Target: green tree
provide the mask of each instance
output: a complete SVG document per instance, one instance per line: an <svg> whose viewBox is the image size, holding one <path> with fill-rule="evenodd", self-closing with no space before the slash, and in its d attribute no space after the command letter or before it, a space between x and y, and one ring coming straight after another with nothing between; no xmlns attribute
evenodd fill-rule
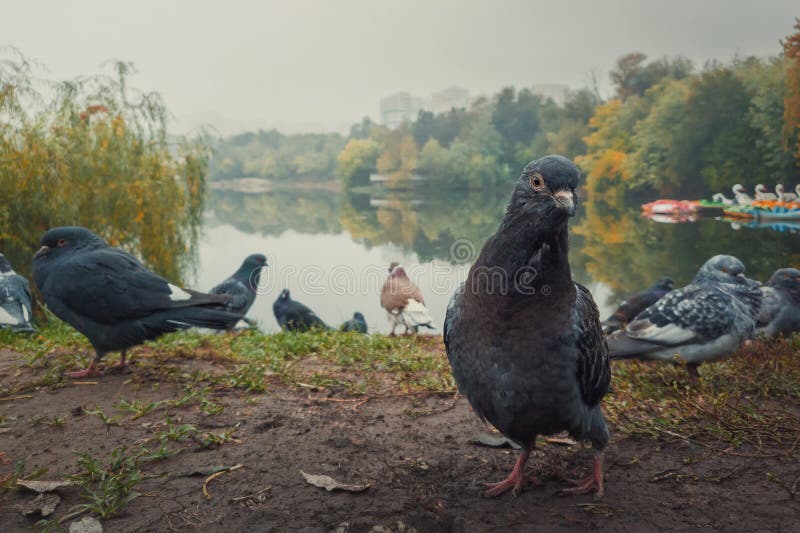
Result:
<svg viewBox="0 0 800 533"><path fill-rule="evenodd" d="M351 139L338 156L338 173L344 179L346 186L355 186L368 184L370 174L376 170L376 163L381 151L381 145L372 139Z"/></svg>

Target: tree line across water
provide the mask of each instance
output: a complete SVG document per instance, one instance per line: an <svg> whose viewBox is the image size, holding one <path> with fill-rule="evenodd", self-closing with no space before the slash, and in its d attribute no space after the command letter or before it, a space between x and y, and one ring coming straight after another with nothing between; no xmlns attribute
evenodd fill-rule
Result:
<svg viewBox="0 0 800 533"><path fill-rule="evenodd" d="M587 176L587 187L595 197L612 201L628 195L702 195L729 190L735 183L794 183L800 179L798 128L800 124L800 21L795 32L782 42L782 53L770 58L740 57L728 63L710 62L698 69L685 57L649 59L643 54L633 53L620 58L610 76L614 89L613 98L603 101L595 90L586 88L571 92L560 105L527 89L505 88L491 97L480 97L467 109L454 109L442 114L421 110L415 120L391 130L366 118L352 127L348 135L322 134L283 135L275 131L247 133L223 139L217 145L211 171L212 180L252 176L281 180L340 178L346 186L367 185L373 172L387 177L389 186L404 187L414 175L424 176L429 184L480 189L504 183L530 160L547 153L560 153L576 159Z"/></svg>

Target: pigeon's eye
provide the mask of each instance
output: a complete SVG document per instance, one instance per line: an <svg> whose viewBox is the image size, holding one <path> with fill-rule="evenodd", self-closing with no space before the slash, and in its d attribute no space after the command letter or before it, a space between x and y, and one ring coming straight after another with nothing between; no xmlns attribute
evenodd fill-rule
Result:
<svg viewBox="0 0 800 533"><path fill-rule="evenodd" d="M62 238L57 241L57 246L61 247L66 246L67 242L67 240Z"/></svg>
<svg viewBox="0 0 800 533"><path fill-rule="evenodd" d="M540 190L544 188L544 180L542 176L537 173L533 173L530 179L531 187L535 189Z"/></svg>

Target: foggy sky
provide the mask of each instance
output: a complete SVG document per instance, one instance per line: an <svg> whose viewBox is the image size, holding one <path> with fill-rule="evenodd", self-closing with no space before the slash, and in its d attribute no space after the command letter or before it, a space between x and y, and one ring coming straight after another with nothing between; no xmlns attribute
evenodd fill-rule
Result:
<svg viewBox="0 0 800 533"><path fill-rule="evenodd" d="M595 71L602 91L609 93L608 74L618 56L637 50L653 56L684 54L699 65L711 58L728 60L737 55L774 56L780 49L779 41L791 32L795 16L800 16L798 0L559 1L423 1L287 0L283 2L207 1L1 1L0 6L0 45L11 45L48 66L52 78L63 79L96 72L109 58L133 61L139 71L131 83L142 90L160 91L179 121L178 128L205 122L215 124L223 133L244 129L276 127L285 131L342 130L365 115L377 118L379 98L402 89L423 97L454 84L465 87L475 94L489 94L506 85L523 86L538 83L564 83L576 88L587 85Z"/></svg>

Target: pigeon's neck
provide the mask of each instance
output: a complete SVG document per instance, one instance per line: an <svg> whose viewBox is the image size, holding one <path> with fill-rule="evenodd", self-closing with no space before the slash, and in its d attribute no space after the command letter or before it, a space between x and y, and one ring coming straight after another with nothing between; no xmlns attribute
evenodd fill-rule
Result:
<svg viewBox="0 0 800 533"><path fill-rule="evenodd" d="M253 288L259 284L260 280L260 269L253 269L249 267L242 267L232 276L248 288Z"/></svg>
<svg viewBox="0 0 800 533"><path fill-rule="evenodd" d="M568 258L568 234L566 221L553 231L538 228L534 225L520 225L508 224L504 221L497 233L490 238L473 267L473 277L477 278L485 271L487 281L494 285L498 283L502 277L509 294L538 294L565 286L572 286L571 273ZM496 287L489 287L495 293Z"/></svg>

